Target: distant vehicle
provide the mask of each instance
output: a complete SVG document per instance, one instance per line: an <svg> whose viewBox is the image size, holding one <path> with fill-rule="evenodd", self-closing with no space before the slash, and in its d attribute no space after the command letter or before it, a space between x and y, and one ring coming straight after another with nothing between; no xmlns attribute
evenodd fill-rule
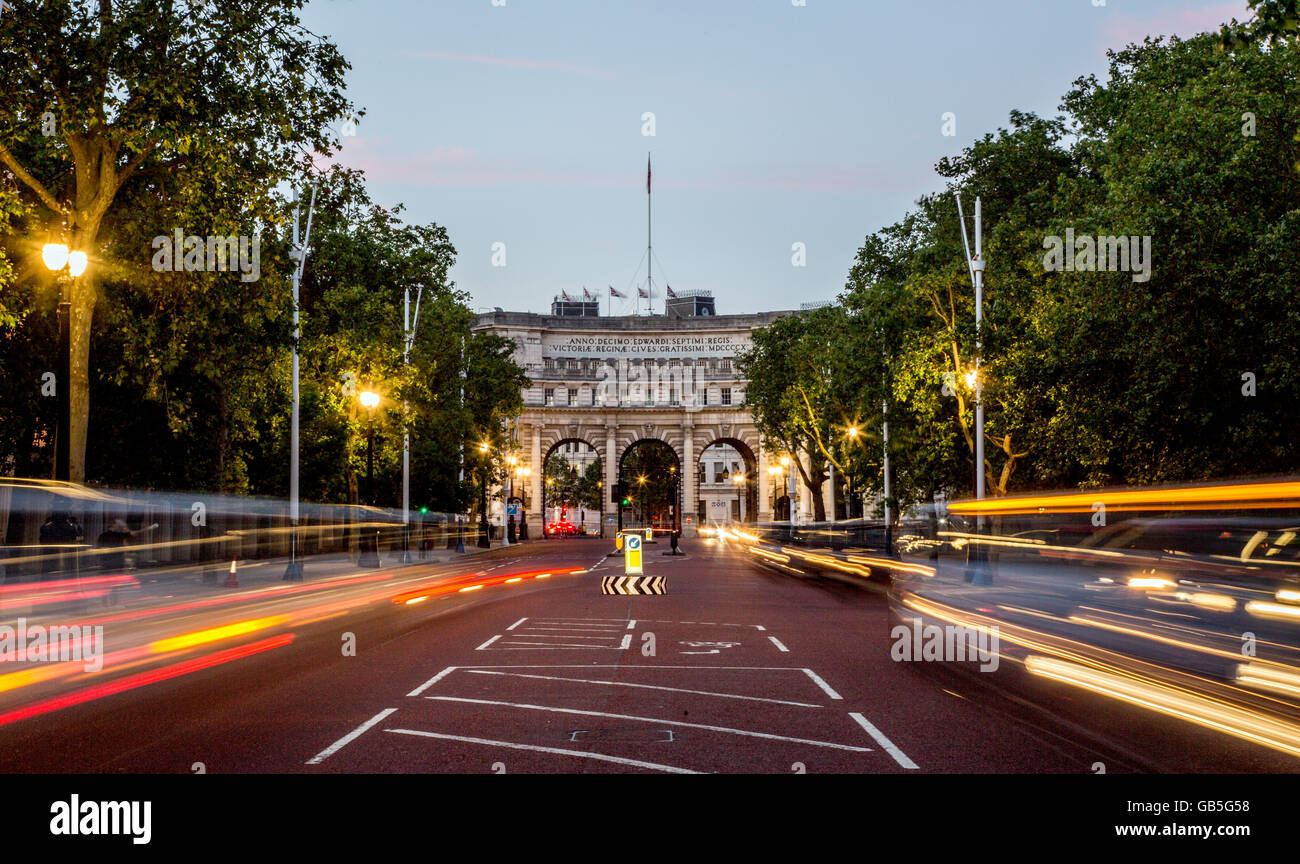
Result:
<svg viewBox="0 0 1300 864"><path fill-rule="evenodd" d="M545 531L548 536L575 536L581 533L579 527L565 520L560 520L547 525Z"/></svg>

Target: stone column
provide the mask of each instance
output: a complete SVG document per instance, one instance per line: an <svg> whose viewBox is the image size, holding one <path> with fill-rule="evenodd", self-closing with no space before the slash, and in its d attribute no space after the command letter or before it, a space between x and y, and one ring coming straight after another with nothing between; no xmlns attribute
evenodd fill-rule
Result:
<svg viewBox="0 0 1300 864"><path fill-rule="evenodd" d="M757 522L769 522L773 520L773 513L771 504L772 488L771 478L769 474L770 463L767 451L760 446L757 451L758 493L758 505Z"/></svg>
<svg viewBox="0 0 1300 864"><path fill-rule="evenodd" d="M541 506L544 477L544 466L542 462L542 425L536 422L533 427L530 468L532 472L530 478L530 500L528 514L529 535L533 539L542 539L544 528L544 513Z"/></svg>
<svg viewBox="0 0 1300 864"><path fill-rule="evenodd" d="M692 423L688 422L683 425L683 463L681 469L682 494L681 499L682 514L680 520L683 538L697 537L697 511L695 481L698 471L693 437L694 432ZM688 514L691 518L690 522L685 521Z"/></svg>
<svg viewBox="0 0 1300 864"><path fill-rule="evenodd" d="M831 521L834 511L833 503L834 501L834 485L831 480L830 476L832 472L828 464L828 479L823 483L822 490L822 495L826 519Z"/></svg>
<svg viewBox="0 0 1300 864"><path fill-rule="evenodd" d="M617 515L617 509L620 505L612 503L612 496L618 481L618 471L616 447L617 427L612 425L606 427L606 440L605 447L602 457L605 479L602 500L602 533L612 539L613 533L608 530L606 514Z"/></svg>

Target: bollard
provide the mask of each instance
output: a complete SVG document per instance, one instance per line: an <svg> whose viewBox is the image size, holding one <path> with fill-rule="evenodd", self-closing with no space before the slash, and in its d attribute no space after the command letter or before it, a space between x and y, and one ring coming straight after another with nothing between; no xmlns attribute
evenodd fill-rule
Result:
<svg viewBox="0 0 1300 864"><path fill-rule="evenodd" d="M239 587L237 575L237 567L236 560L232 558L230 569L223 587Z"/></svg>

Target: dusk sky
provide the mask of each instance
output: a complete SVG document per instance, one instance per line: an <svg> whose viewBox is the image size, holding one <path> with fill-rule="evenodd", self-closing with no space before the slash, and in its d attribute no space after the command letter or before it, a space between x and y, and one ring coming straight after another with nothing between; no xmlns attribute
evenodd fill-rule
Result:
<svg viewBox="0 0 1300 864"><path fill-rule="evenodd" d="M365 170L374 199L387 206L405 203L407 221L446 225L459 258L451 276L477 307L543 312L560 291L599 293L602 313L631 314L632 300L606 305L609 284L632 297L645 279L647 150L653 153L654 280L657 289L712 289L719 314L795 308L802 302L833 299L840 292L864 236L901 218L919 196L943 188L933 164L1007 122L1012 108L1054 116L1065 91L1082 74L1106 74L1105 50L1156 34L1192 35L1247 16L1245 3L1097 0L1022 0L877 2L762 0L507 0L495 7L492 0L314 0L304 13L308 27L335 40L352 64L348 94L366 111L354 137L346 138L341 162ZM794 243L806 244L806 267L791 265ZM943 113L956 114L956 136L942 135ZM642 135L644 113L654 112L655 136ZM505 243L505 266L493 266L494 243Z"/></svg>

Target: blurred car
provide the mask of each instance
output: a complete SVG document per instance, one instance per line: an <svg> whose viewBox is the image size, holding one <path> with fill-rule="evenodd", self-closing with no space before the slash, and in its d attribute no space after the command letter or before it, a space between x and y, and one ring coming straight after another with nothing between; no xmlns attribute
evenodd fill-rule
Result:
<svg viewBox="0 0 1300 864"><path fill-rule="evenodd" d="M577 536L580 532L579 527L565 520L561 520L546 525L545 533L549 536Z"/></svg>

